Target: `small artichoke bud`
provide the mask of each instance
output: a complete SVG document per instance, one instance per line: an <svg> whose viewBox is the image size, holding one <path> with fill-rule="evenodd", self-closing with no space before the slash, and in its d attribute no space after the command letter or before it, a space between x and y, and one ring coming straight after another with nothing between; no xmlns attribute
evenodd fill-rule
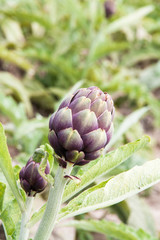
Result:
<svg viewBox="0 0 160 240"><path fill-rule="evenodd" d="M36 162L32 159L34 158L32 156L28 161L25 167L22 168L19 175L20 179L20 182L21 186L24 190L28 196L35 196L37 192L38 193L44 190L47 184L47 181L40 175L38 171L40 164L40 162ZM47 165L45 170L45 174L49 174L50 170L50 169L48 161L47 160Z"/></svg>
<svg viewBox="0 0 160 240"><path fill-rule="evenodd" d="M113 131L113 125L114 109L113 102L111 97L108 93L104 93L97 87L91 87L87 88L78 89L74 94L63 101L57 111L51 116L49 124L50 131L49 134L49 141L55 152L59 157L61 166L65 167L64 163L68 161L76 165L83 165L97 158L101 155L104 148L109 142L111 138Z"/></svg>
<svg viewBox="0 0 160 240"><path fill-rule="evenodd" d="M108 0L104 2L104 6L105 14L106 18L110 18L114 13L115 15L116 9L116 8L114 0Z"/></svg>

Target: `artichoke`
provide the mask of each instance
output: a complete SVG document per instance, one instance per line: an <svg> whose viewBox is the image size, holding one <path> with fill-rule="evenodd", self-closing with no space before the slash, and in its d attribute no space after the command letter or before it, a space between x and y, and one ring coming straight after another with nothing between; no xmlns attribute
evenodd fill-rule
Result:
<svg viewBox="0 0 160 240"><path fill-rule="evenodd" d="M101 155L104 148L109 142L111 138L113 131L113 125L114 109L113 102L111 97L108 93L104 93L97 87L91 87L87 88L83 88L78 90L71 96L70 96L63 101L58 109L51 117L49 123L50 132L49 133L49 141L55 152L59 156L58 160L63 167L67 165L66 161L73 163L76 165L83 165L97 158Z"/></svg>
<svg viewBox="0 0 160 240"><path fill-rule="evenodd" d="M38 170L40 163L41 162L35 162L32 157L28 160L28 161L25 167L22 168L19 175L20 179L20 182L21 186L24 190L28 196L35 196L37 192L38 193L44 190L47 184L47 181L39 174ZM45 174L49 174L50 170L49 164L47 160L47 165L45 170Z"/></svg>
<svg viewBox="0 0 160 240"><path fill-rule="evenodd" d="M115 15L116 9L116 8L114 0L108 0L104 2L104 6L105 14L106 18L110 18L114 13Z"/></svg>

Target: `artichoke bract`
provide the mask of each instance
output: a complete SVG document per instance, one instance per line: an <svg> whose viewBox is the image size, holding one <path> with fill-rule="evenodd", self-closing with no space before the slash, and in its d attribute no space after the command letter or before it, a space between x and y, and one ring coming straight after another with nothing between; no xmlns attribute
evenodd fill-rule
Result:
<svg viewBox="0 0 160 240"><path fill-rule="evenodd" d="M65 99L61 104L57 111L51 116L49 124L50 131L49 134L49 141L55 152L59 156L58 160L63 167L66 167L66 161L72 162L75 165L83 165L97 158L101 155L104 148L109 142L111 138L113 131L113 125L114 109L113 102L111 97L108 93L104 93L97 87L91 87L87 88L83 88L78 90L72 95Z"/></svg>
<svg viewBox="0 0 160 240"><path fill-rule="evenodd" d="M33 160L32 156L27 163L26 166L21 169L20 174L19 173L21 187L22 187L28 196L35 196L36 194L37 193L42 192L45 188L47 184L47 181L39 174L38 169L41 163L33 161ZM45 174L49 174L50 170L49 164L47 160L47 165L45 170Z"/></svg>

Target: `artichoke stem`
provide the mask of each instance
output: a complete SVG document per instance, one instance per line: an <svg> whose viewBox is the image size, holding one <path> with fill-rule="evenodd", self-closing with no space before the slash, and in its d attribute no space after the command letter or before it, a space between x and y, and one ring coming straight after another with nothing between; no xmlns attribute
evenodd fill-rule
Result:
<svg viewBox="0 0 160 240"><path fill-rule="evenodd" d="M20 236L19 240L27 240L29 235L29 228L26 227L26 225L29 220L32 208L34 197L27 197L26 204L26 209L22 214L21 227L20 232Z"/></svg>
<svg viewBox="0 0 160 240"><path fill-rule="evenodd" d="M51 185L48 199L46 209L36 234L34 240L47 240L49 239L52 232L57 219L60 208L62 201L63 194L65 187L66 184L68 180L68 179L63 177L66 175L70 175L71 171L74 165L68 162L66 168L62 168L60 165L59 167L56 174L54 183L54 187L52 186Z"/></svg>

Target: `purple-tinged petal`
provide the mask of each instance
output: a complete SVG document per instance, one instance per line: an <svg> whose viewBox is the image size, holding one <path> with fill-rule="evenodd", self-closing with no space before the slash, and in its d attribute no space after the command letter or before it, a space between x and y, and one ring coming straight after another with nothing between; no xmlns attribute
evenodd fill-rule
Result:
<svg viewBox="0 0 160 240"><path fill-rule="evenodd" d="M53 122L55 115L55 113L53 113L50 118L49 123L49 129L52 130L53 130Z"/></svg>
<svg viewBox="0 0 160 240"><path fill-rule="evenodd" d="M88 95L88 94L92 91L86 88L81 88L83 89L78 90L75 94L71 101L71 102L76 99L83 96L87 97Z"/></svg>
<svg viewBox="0 0 160 240"><path fill-rule="evenodd" d="M104 100L102 101L106 101L106 94L102 93L99 97L99 99Z"/></svg>
<svg viewBox="0 0 160 240"><path fill-rule="evenodd" d="M56 133L61 130L63 129L72 127L72 113L71 109L70 109L67 107L65 108L60 109L58 112L56 112L54 119L53 125L53 129L54 129Z"/></svg>
<svg viewBox="0 0 160 240"><path fill-rule="evenodd" d="M103 130L99 128L99 129L93 131L87 134L83 135L82 140L83 138L84 147L84 151L87 152L91 152L96 151L102 148L106 145L107 141L107 136L105 130Z"/></svg>
<svg viewBox="0 0 160 240"><path fill-rule="evenodd" d="M27 162L25 168L33 161L33 158L31 156L30 158Z"/></svg>
<svg viewBox="0 0 160 240"><path fill-rule="evenodd" d="M24 179L21 181L20 182L20 183L22 187L25 191L26 192L30 192L31 191L31 187L29 183Z"/></svg>
<svg viewBox="0 0 160 240"><path fill-rule="evenodd" d="M75 163L74 165L82 166L90 162L89 160L82 160L80 161Z"/></svg>
<svg viewBox="0 0 160 240"><path fill-rule="evenodd" d="M48 138L50 143L57 155L61 156L62 157L64 150L60 144L59 143L59 142L56 134L53 130L49 132L49 134Z"/></svg>
<svg viewBox="0 0 160 240"><path fill-rule="evenodd" d="M32 172L32 173L29 183L32 185L34 185L37 180L38 176L40 175L38 171L39 165L39 163L35 163L34 168Z"/></svg>
<svg viewBox="0 0 160 240"><path fill-rule="evenodd" d="M112 112L113 110L113 101L110 95L108 93L107 99L106 103L107 101L107 107L108 111Z"/></svg>
<svg viewBox="0 0 160 240"><path fill-rule="evenodd" d="M85 159L88 160L94 160L101 156L102 153L104 148L102 148L102 149L88 153L85 154Z"/></svg>
<svg viewBox="0 0 160 240"><path fill-rule="evenodd" d="M61 130L58 134L58 138L61 145L67 150L78 150L78 151L82 149L83 145L83 142L80 135L79 134L77 130L73 130L72 128L66 128L68 129Z"/></svg>
<svg viewBox="0 0 160 240"><path fill-rule="evenodd" d="M91 99L92 102L96 99L100 97L102 94L103 96L103 93L99 88L95 87L88 95L87 97Z"/></svg>
<svg viewBox="0 0 160 240"><path fill-rule="evenodd" d="M106 102L98 98L99 99L96 99L93 103L92 101L91 108L90 107L91 111L95 112L96 116L99 117L106 109L107 111L107 106Z"/></svg>
<svg viewBox="0 0 160 240"><path fill-rule="evenodd" d="M84 152L80 152L75 150L71 151L67 151L66 154L66 160L67 160L71 162L75 162L83 160L85 155L84 156Z"/></svg>
<svg viewBox="0 0 160 240"><path fill-rule="evenodd" d="M30 164L25 168L24 177L26 179L28 179L26 180L30 183L34 169L35 166L35 162L30 162Z"/></svg>
<svg viewBox="0 0 160 240"><path fill-rule="evenodd" d="M77 131L81 134L79 135L81 135L85 134L98 128L98 124L97 119L95 113L91 111L88 109L85 110L81 111L73 115L73 128L78 130Z"/></svg>
<svg viewBox="0 0 160 240"><path fill-rule="evenodd" d="M37 178L37 180L32 188L33 191L39 192L43 191L45 187L47 184L47 182L42 178L44 177L39 176L39 178Z"/></svg>
<svg viewBox="0 0 160 240"><path fill-rule="evenodd" d="M72 102L69 106L69 108L72 110L72 114L74 114L80 111L87 109L89 109L91 104L91 100L90 99L83 96L78 98L77 98L73 101Z"/></svg>
<svg viewBox="0 0 160 240"><path fill-rule="evenodd" d="M24 177L25 169L25 167L23 167L20 172L19 175L20 180Z"/></svg>
<svg viewBox="0 0 160 240"><path fill-rule="evenodd" d="M113 134L114 129L113 124L114 123L112 123L109 129L106 133L107 137L107 144L108 144Z"/></svg>
<svg viewBox="0 0 160 240"><path fill-rule="evenodd" d="M104 129L105 129L106 132L110 127L112 119L111 113L110 112L106 110L106 111L99 116L98 119L99 128Z"/></svg>
<svg viewBox="0 0 160 240"><path fill-rule="evenodd" d="M113 109L111 113L112 117L112 121L113 121L115 114L115 108L113 106Z"/></svg>
<svg viewBox="0 0 160 240"><path fill-rule="evenodd" d="M73 94L71 95L65 99L63 100L58 109L58 111L63 108L68 107L74 95Z"/></svg>
<svg viewBox="0 0 160 240"><path fill-rule="evenodd" d="M101 91L97 86L92 86L86 89L88 89L94 91L92 90L98 91L96 90Z"/></svg>
<svg viewBox="0 0 160 240"><path fill-rule="evenodd" d="M107 99L109 98L110 100L111 96L106 92L104 93L105 95L105 101L109 100Z"/></svg>

